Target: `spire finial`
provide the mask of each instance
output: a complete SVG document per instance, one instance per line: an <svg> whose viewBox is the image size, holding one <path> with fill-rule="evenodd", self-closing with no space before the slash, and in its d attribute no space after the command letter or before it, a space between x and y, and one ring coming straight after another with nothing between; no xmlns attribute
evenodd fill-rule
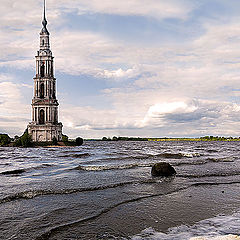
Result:
<svg viewBox="0 0 240 240"><path fill-rule="evenodd" d="M46 1L44 0L44 19L46 19Z"/></svg>
<svg viewBox="0 0 240 240"><path fill-rule="evenodd" d="M47 29L47 25L46 14L46 0L44 0L44 4L43 19L42 23L43 27L41 33L42 34L47 33L45 34L49 34L49 33Z"/></svg>
<svg viewBox="0 0 240 240"><path fill-rule="evenodd" d="M43 16L44 14L42 23L43 25L45 29L47 25L46 14L46 1L44 0L44 12Z"/></svg>

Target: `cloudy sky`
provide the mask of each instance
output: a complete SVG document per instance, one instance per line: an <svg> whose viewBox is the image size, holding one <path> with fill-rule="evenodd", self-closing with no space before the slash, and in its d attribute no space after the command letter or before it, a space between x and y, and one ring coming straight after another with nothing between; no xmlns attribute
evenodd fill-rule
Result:
<svg viewBox="0 0 240 240"><path fill-rule="evenodd" d="M104 0L47 0L47 10L48 28L51 34L51 47L54 55L60 107L60 120L64 126L64 133L72 137L96 138L118 136L178 137L183 136L196 137L205 135L240 136L240 1L231 0ZM35 56L39 46L39 33L41 29L43 0L0 0L0 131L12 135L21 135L31 118L31 106L33 79L35 72Z"/></svg>

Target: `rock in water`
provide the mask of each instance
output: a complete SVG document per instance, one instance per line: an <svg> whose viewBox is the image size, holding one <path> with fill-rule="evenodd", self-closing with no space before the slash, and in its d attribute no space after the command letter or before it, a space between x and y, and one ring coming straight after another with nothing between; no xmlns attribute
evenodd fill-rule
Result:
<svg viewBox="0 0 240 240"><path fill-rule="evenodd" d="M153 175L151 176L171 176L175 174L176 174L176 172L174 168L168 163L164 162L159 162L161 163L156 163L152 168L151 174Z"/></svg>

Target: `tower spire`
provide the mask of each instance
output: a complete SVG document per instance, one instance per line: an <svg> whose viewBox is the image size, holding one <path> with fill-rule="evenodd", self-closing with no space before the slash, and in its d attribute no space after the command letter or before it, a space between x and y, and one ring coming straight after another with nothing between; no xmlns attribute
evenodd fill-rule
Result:
<svg viewBox="0 0 240 240"><path fill-rule="evenodd" d="M44 0L44 19L46 19L46 0Z"/></svg>
<svg viewBox="0 0 240 240"><path fill-rule="evenodd" d="M49 34L48 29L47 31L47 27L46 12L46 0L44 0L44 4L43 19L42 23L43 27L42 32L44 32L48 34Z"/></svg>

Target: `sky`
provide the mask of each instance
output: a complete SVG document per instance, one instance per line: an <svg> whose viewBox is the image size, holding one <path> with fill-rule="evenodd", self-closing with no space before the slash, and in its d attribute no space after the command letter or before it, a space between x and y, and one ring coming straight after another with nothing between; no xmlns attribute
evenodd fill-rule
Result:
<svg viewBox="0 0 240 240"><path fill-rule="evenodd" d="M207 135L240 137L240 1L232 0L105 0L47 0L47 18L52 50L55 58L55 76L57 80L58 99L60 104L60 121L64 124L63 133L71 137L96 138L119 136L160 137L198 137ZM33 78L35 74L35 58L39 45L39 35L42 25L43 0L0 0L0 133L7 133L11 136L21 135L31 120L31 102L33 95Z"/></svg>

